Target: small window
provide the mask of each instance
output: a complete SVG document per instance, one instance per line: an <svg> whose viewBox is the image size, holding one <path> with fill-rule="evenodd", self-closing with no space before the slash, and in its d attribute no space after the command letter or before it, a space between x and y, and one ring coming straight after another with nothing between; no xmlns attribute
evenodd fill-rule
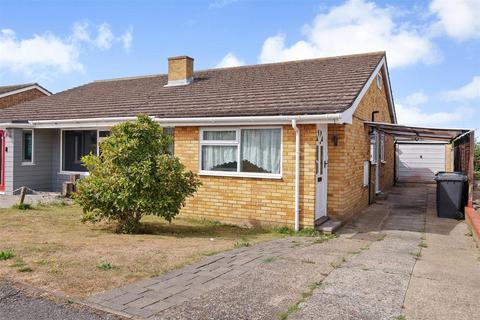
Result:
<svg viewBox="0 0 480 320"><path fill-rule="evenodd" d="M382 89L383 78L381 74L378 74L376 78L376 83L378 88L381 89Z"/></svg>
<svg viewBox="0 0 480 320"><path fill-rule="evenodd" d="M29 164L33 163L33 130L24 130L22 136L22 163Z"/></svg>
<svg viewBox="0 0 480 320"><path fill-rule="evenodd" d="M174 155L174 133L175 131L173 127L166 127L168 128L163 128L163 133L171 137L171 142L169 146L168 147L168 152L170 155Z"/></svg>
<svg viewBox="0 0 480 320"><path fill-rule="evenodd" d="M378 155L378 134L375 130L371 135L370 133L370 160L372 164L376 164L377 163Z"/></svg>
<svg viewBox="0 0 480 320"><path fill-rule="evenodd" d="M369 172L370 166L369 161L364 161L363 181L363 186L365 187L369 185Z"/></svg>
<svg viewBox="0 0 480 320"><path fill-rule="evenodd" d="M385 136L382 132L380 135L380 161L383 163L385 163Z"/></svg>

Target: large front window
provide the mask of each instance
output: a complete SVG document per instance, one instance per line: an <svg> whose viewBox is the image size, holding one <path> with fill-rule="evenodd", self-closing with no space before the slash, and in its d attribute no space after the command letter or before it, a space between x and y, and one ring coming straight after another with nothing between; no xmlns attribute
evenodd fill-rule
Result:
<svg viewBox="0 0 480 320"><path fill-rule="evenodd" d="M83 156L90 154L90 153L97 154L97 130L66 130L62 132L62 171L83 172L87 171L83 165L81 160Z"/></svg>
<svg viewBox="0 0 480 320"><path fill-rule="evenodd" d="M281 173L281 138L282 132L281 128L240 128L236 129L202 129L200 135L200 143L201 147L200 156L200 169L202 174L223 175L233 175L257 177L279 177Z"/></svg>

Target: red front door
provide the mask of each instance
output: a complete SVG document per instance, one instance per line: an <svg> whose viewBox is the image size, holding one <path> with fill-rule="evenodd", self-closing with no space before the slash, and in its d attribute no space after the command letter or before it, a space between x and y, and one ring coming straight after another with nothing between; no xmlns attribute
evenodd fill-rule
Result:
<svg viewBox="0 0 480 320"><path fill-rule="evenodd" d="M5 188L5 183L4 181L5 177L5 135L4 131L0 130L0 192L4 192Z"/></svg>

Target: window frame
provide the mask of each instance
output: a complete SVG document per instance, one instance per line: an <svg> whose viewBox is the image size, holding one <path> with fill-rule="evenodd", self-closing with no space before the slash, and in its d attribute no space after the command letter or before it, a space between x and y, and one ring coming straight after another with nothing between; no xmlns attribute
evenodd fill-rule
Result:
<svg viewBox="0 0 480 320"><path fill-rule="evenodd" d="M199 175L204 176L237 177L272 179L282 179L283 173L283 126L239 126L237 127L202 127L199 131L198 166ZM241 170L241 129L280 129L280 173L265 173L243 172ZM237 147L237 171L222 171L202 170L202 146L233 146ZM235 131L236 135L235 140L203 140L203 133L206 131Z"/></svg>
<svg viewBox="0 0 480 320"><path fill-rule="evenodd" d="M378 88L378 89L382 90L383 79L383 75L382 77L381 73L378 73L376 80L376 84Z"/></svg>
<svg viewBox="0 0 480 320"><path fill-rule="evenodd" d="M34 158L34 149L35 141L34 143L35 138L34 129L22 129L22 154L22 160L21 164L26 166L31 165L35 165ZM25 157L25 144L24 135L27 131L31 132L32 138L32 147L31 158L30 160L26 160Z"/></svg>
<svg viewBox="0 0 480 320"><path fill-rule="evenodd" d="M369 136L370 142L370 161L372 165L376 165L377 163L377 159L379 156L378 151L379 153L378 146L379 142L378 133L375 129ZM373 140L373 144L372 142Z"/></svg>
<svg viewBox="0 0 480 320"><path fill-rule="evenodd" d="M380 133L379 145L380 153L379 155L380 161L383 165L384 164L386 163L385 158L385 135L382 131L382 133Z"/></svg>
<svg viewBox="0 0 480 320"><path fill-rule="evenodd" d="M96 149L98 155L99 149L99 132L102 131L111 131L111 127L94 127L92 128L64 128L60 129L60 153L59 151L60 160L59 162L60 166L58 174L69 175L82 175L84 176L89 175L89 171L74 171L64 170L63 155L63 135L64 131L96 131L97 142Z"/></svg>

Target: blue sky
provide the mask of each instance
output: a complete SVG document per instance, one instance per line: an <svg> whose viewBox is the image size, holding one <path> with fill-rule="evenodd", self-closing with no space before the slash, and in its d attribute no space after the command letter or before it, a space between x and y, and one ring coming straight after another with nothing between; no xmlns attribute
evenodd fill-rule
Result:
<svg viewBox="0 0 480 320"><path fill-rule="evenodd" d="M382 50L386 50L399 122L414 125L479 128L480 117L480 0L375 1L369 0L327 1L260 1L238 0L171 1L3 1L0 10L0 85L37 81L55 93L94 80L147 74L166 73L168 56L186 54L195 58L195 68L199 69L289 60Z"/></svg>

